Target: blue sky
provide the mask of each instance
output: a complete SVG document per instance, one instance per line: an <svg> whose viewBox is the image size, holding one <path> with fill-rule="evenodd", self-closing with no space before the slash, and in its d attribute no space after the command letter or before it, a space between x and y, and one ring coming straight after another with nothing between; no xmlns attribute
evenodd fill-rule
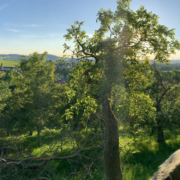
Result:
<svg viewBox="0 0 180 180"><path fill-rule="evenodd" d="M98 29L99 25L100 24L96 23L97 13L101 8L110 9L115 12L116 6L116 0L0 0L0 40L1 44L0 49L0 54L22 54L27 55L36 51L40 54L47 50L49 54L52 54L62 56L64 39L63 36L66 32L66 29L70 27L76 20L81 21L85 21L84 28L88 34L93 34L96 29ZM169 29L174 28L176 33L175 37L180 40L180 13L179 9L180 5L180 0L132 0L131 5L131 9L135 11L143 4L147 10L157 14L160 18L159 20L160 24L166 25ZM171 56L170 59L180 59L180 51L175 56Z"/></svg>

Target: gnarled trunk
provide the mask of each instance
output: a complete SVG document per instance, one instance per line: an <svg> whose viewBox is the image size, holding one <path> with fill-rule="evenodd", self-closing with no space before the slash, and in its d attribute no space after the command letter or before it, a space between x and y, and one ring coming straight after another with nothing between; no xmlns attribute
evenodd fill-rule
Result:
<svg viewBox="0 0 180 180"><path fill-rule="evenodd" d="M104 93L103 97L102 98L102 110L104 118L106 125L105 133L104 152L104 161L106 177L107 180L123 180L122 171L121 173L120 164L120 160L119 143L118 124L118 122L115 117L111 109L109 100L108 99L107 94Z"/></svg>

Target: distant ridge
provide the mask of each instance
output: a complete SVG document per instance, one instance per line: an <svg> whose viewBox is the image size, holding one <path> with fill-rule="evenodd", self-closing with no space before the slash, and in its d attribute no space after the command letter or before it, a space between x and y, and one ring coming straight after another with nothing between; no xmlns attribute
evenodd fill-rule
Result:
<svg viewBox="0 0 180 180"><path fill-rule="evenodd" d="M3 60L7 60L18 61L20 60L22 55L18 54L0 54L0 59ZM46 61L51 61L49 60L55 61L59 60L61 57L50 54L48 54L46 58ZM75 62L75 63L79 62L79 60L70 58L65 58L64 61L69 62ZM25 55L26 58L29 58L27 57L29 56ZM93 59L92 61L94 61Z"/></svg>
<svg viewBox="0 0 180 180"><path fill-rule="evenodd" d="M180 60L168 60L172 63L170 64L175 64L180 63ZM151 63L153 63L157 61L151 60ZM165 63L161 63L159 64L163 64Z"/></svg>
<svg viewBox="0 0 180 180"><path fill-rule="evenodd" d="M0 59L7 60L19 61L20 60L22 55L18 54L0 54ZM48 54L46 58L46 61L52 60L55 61L61 58L59 57L54 55ZM25 57L28 57L26 54Z"/></svg>
<svg viewBox="0 0 180 180"><path fill-rule="evenodd" d="M3 60L7 60L18 61L20 60L22 55L18 54L0 54L0 59ZM48 54L46 58L46 61L53 60L51 61L56 61L60 59L61 57L55 55L49 54ZM65 61L68 62L80 62L76 59L68 58L65 58ZM180 60L168 60L172 63L170 64L175 64L180 63ZM151 64L155 62L154 60L151 60L150 64L151 62ZM29 56L25 55L26 58ZM92 61L94 61L93 59ZM160 64L162 64L161 62Z"/></svg>

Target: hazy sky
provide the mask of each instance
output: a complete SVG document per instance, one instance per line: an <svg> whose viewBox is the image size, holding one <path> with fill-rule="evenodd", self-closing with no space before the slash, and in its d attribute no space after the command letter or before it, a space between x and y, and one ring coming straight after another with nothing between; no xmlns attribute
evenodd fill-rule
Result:
<svg viewBox="0 0 180 180"><path fill-rule="evenodd" d="M27 55L36 51L39 53L46 51L48 51L48 53L61 56L63 51L63 46L62 46L65 41L63 36L66 32L66 29L70 27L76 20L80 21L86 21L83 27L87 34L93 34L95 30L99 28L99 23L96 23L97 13L103 6L104 9L108 9L110 8L113 12L116 8L116 0L0 0L0 54L22 54ZM132 0L131 5L131 9L135 11L141 6L139 5L144 5L147 10L157 14L160 18L159 20L160 24L165 25L170 29L175 28L176 38L180 40L180 13L179 9L180 5L180 0ZM178 52L176 56L173 56L169 59L180 59L180 52Z"/></svg>

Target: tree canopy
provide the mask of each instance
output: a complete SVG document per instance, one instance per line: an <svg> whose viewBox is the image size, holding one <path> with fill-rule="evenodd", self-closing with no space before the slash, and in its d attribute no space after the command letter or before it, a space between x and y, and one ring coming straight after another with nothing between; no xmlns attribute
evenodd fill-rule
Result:
<svg viewBox="0 0 180 180"><path fill-rule="evenodd" d="M132 93L136 98L139 97L144 104L148 104L150 108L152 105L150 98L144 94L144 92L138 90L138 86L133 85L138 81L138 85L142 86L147 82L148 78L146 78L150 72L146 67L148 57L149 53L154 55L154 59L158 62L164 62L168 63L168 58L170 54L174 54L176 50L180 50L180 43L174 37L174 29L169 30L167 27L158 23L158 19L159 17L151 12L149 12L142 6L134 13L130 8L130 0L117 0L117 8L114 13L110 9L106 10L102 9L97 13L98 18L97 19L100 23L100 28L96 30L92 38L89 38L84 30L81 30L81 26L85 23L76 21L67 32L65 36L66 40L73 40L75 49L73 49L65 43L64 45L65 51L70 49L75 58L82 59L95 58L95 64L93 64L83 72L84 76L89 79L90 84L95 84L91 81L98 73L102 74L97 81L102 107L102 114L106 124L106 138L104 146L104 161L106 174L106 178L116 180L123 179L120 169L119 156L119 144L118 121L111 107L111 99L113 86L117 84L124 78L127 78L129 84L132 88ZM140 59L144 59L144 63L140 63ZM140 72L146 72L146 75ZM81 87L81 86L79 81L78 86Z"/></svg>

